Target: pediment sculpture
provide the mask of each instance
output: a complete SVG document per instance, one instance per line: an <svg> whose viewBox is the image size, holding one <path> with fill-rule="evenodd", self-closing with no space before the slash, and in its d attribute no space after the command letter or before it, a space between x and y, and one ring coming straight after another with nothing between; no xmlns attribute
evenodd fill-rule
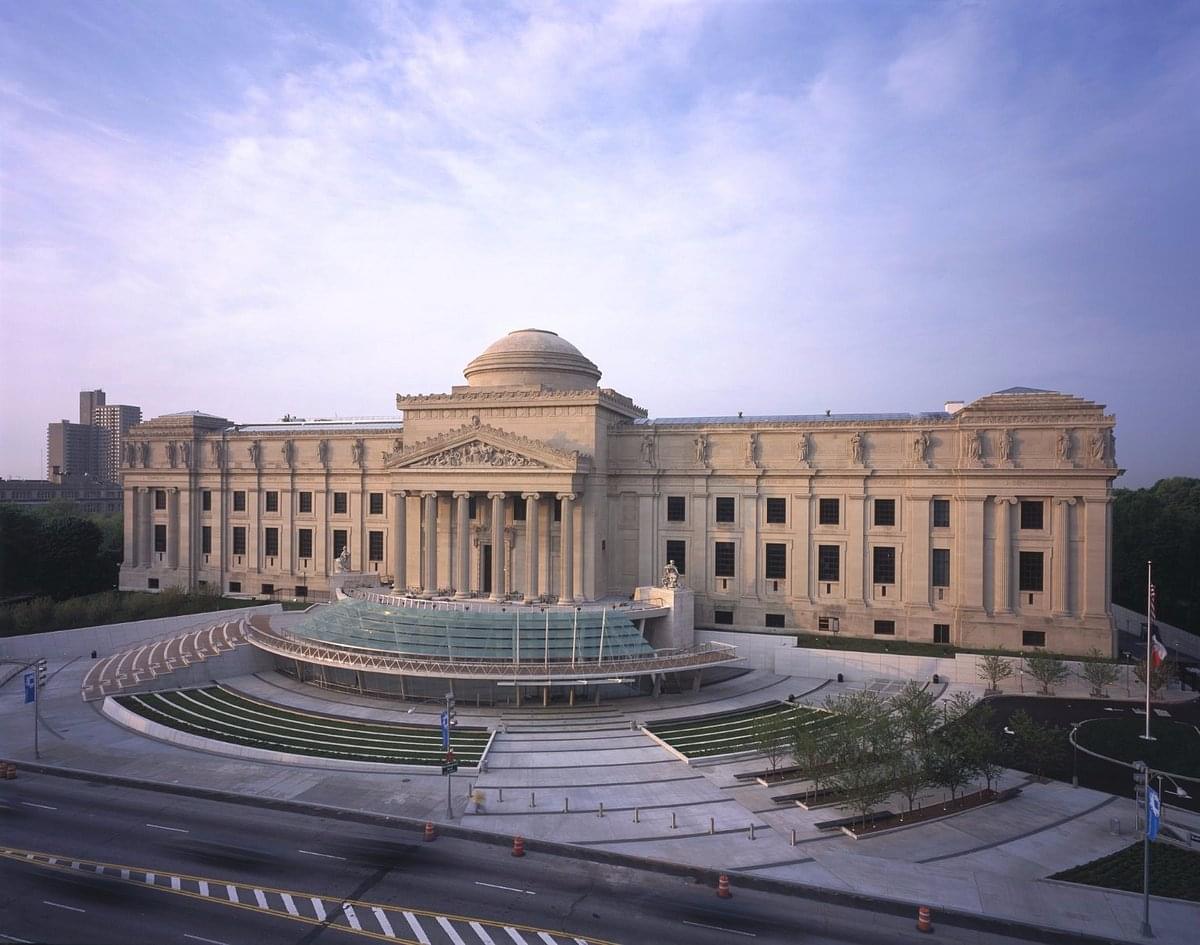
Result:
<svg viewBox="0 0 1200 945"><path fill-rule="evenodd" d="M488 467L524 468L546 468L546 464L514 450L497 447L481 440L473 440L441 451L415 461L411 465L415 467Z"/></svg>

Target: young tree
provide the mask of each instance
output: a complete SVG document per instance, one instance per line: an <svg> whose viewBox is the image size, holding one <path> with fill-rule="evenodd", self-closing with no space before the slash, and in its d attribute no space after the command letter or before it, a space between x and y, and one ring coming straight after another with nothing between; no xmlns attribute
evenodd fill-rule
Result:
<svg viewBox="0 0 1200 945"><path fill-rule="evenodd" d="M925 757L927 774L929 782L949 790L953 800L957 795L958 789L966 785L975 773L967 741L962 732L948 731L944 730L938 733Z"/></svg>
<svg viewBox="0 0 1200 945"><path fill-rule="evenodd" d="M929 777L926 763L925 752L909 746L907 749L899 751L893 759L889 771L890 779L895 787L906 799L909 811L913 810L918 796L929 783Z"/></svg>
<svg viewBox="0 0 1200 945"><path fill-rule="evenodd" d="M1042 694L1052 694L1052 686L1067 678L1069 672L1064 662L1056 657L1045 654L1033 653L1025 656L1024 660L1026 669L1032 677L1040 682L1042 686Z"/></svg>
<svg viewBox="0 0 1200 945"><path fill-rule="evenodd" d="M941 703L942 725L948 726L967 715L976 705L978 700L972 695L965 691L959 691Z"/></svg>
<svg viewBox="0 0 1200 945"><path fill-rule="evenodd" d="M957 724L964 728L961 734L969 766L985 778L987 790L991 790L1002 769L1000 747L991 724L992 710L989 705L979 704L969 715Z"/></svg>
<svg viewBox="0 0 1200 945"><path fill-rule="evenodd" d="M845 805L861 815L864 822L871 809L883 801L893 791L887 775L896 754L900 751L903 737L889 706L877 694L865 691L843 693L826 701L827 707L842 718L842 727L827 743L827 752L832 764L832 770L827 779L845 798Z"/></svg>
<svg viewBox="0 0 1200 945"><path fill-rule="evenodd" d="M1157 694L1165 688L1174 674L1174 663L1169 657L1156 667L1152 668L1150 676L1150 687L1153 694ZM1134 664L1135 675L1140 685L1144 688L1146 680L1146 663L1143 659Z"/></svg>
<svg viewBox="0 0 1200 945"><path fill-rule="evenodd" d="M999 685L1001 681L1012 676L1014 671L1011 660L1001 653L983 655L978 663L977 673L980 679L988 683L988 692L995 692L999 690Z"/></svg>
<svg viewBox="0 0 1200 945"><path fill-rule="evenodd" d="M924 748L928 743L929 738L938 721L938 713L933 695L916 682L908 681L890 702L891 709L902 736L909 744L919 749Z"/></svg>
<svg viewBox="0 0 1200 945"><path fill-rule="evenodd" d="M754 745L757 751L764 756L772 772L776 770L788 751L789 735L787 715L791 713L778 712L769 715L761 716L754 722L751 734Z"/></svg>
<svg viewBox="0 0 1200 945"><path fill-rule="evenodd" d="M1046 771L1054 769L1065 760L1068 742L1065 730L1057 727L1050 727L1037 722L1023 710L1019 710L1011 715L1008 721L1008 728L1012 731L1005 754L1010 765L1043 778Z"/></svg>
<svg viewBox="0 0 1200 945"><path fill-rule="evenodd" d="M806 777L813 782L814 790L820 790L823 767L826 761L824 741L811 718L797 712L791 720L788 728L789 746L794 761L803 771Z"/></svg>
<svg viewBox="0 0 1200 945"><path fill-rule="evenodd" d="M1103 697L1107 695L1107 687L1115 683L1118 677L1118 672L1115 665L1104 660L1102 655L1098 649L1092 648L1088 655L1093 658L1083 662L1082 667L1082 676L1091 685L1091 695L1095 697Z"/></svg>

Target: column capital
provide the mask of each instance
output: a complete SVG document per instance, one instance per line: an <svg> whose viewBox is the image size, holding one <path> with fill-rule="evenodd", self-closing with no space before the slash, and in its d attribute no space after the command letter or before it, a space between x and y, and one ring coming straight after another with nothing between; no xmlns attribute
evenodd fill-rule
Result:
<svg viewBox="0 0 1200 945"><path fill-rule="evenodd" d="M409 490L402 489L398 490L394 490L392 493L393 497L398 498L406 498L409 494Z"/></svg>
<svg viewBox="0 0 1200 945"><path fill-rule="evenodd" d="M557 493L556 498L560 500L569 501L573 501L578 497L576 493L570 492L566 493Z"/></svg>
<svg viewBox="0 0 1200 945"><path fill-rule="evenodd" d="M507 492L488 492L487 497L492 500L503 499L507 497Z"/></svg>
<svg viewBox="0 0 1200 945"><path fill-rule="evenodd" d="M152 490L147 486L136 486L136 491L143 494L148 493Z"/></svg>
<svg viewBox="0 0 1200 945"><path fill-rule="evenodd" d="M521 495L522 499L536 501L540 499L541 495L539 492L522 492Z"/></svg>
<svg viewBox="0 0 1200 945"><path fill-rule="evenodd" d="M471 493L467 491L454 491L452 494L453 498L458 499L470 499Z"/></svg>
<svg viewBox="0 0 1200 945"><path fill-rule="evenodd" d="M1015 505L1018 501L1015 497L995 496L992 501L998 506L1003 506L1004 504Z"/></svg>
<svg viewBox="0 0 1200 945"><path fill-rule="evenodd" d="M439 493L434 490L428 490L420 492L421 498L436 498Z"/></svg>
<svg viewBox="0 0 1200 945"><path fill-rule="evenodd" d="M1051 501L1058 506L1073 506L1078 503L1076 497L1056 497Z"/></svg>

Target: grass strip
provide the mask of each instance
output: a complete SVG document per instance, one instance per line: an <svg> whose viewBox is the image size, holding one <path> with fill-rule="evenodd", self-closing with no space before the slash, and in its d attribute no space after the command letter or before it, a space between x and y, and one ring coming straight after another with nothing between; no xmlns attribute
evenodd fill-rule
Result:
<svg viewBox="0 0 1200 945"><path fill-rule="evenodd" d="M1151 845L1150 864L1150 892L1154 895L1200 902L1200 853L1165 843L1156 842ZM1050 878L1110 889L1141 893L1143 888L1143 844L1139 841L1117 852L1056 874Z"/></svg>

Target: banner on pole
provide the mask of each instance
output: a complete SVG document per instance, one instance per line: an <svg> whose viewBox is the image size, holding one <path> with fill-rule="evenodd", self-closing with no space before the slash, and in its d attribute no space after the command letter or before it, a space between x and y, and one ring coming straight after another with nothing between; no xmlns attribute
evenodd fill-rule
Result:
<svg viewBox="0 0 1200 945"><path fill-rule="evenodd" d="M29 704L36 701L36 675L32 672L26 672L24 675L24 703Z"/></svg>
<svg viewBox="0 0 1200 945"><path fill-rule="evenodd" d="M1155 840L1159 829L1161 810L1161 801L1159 792L1148 786L1147 791L1147 835L1150 840Z"/></svg>

